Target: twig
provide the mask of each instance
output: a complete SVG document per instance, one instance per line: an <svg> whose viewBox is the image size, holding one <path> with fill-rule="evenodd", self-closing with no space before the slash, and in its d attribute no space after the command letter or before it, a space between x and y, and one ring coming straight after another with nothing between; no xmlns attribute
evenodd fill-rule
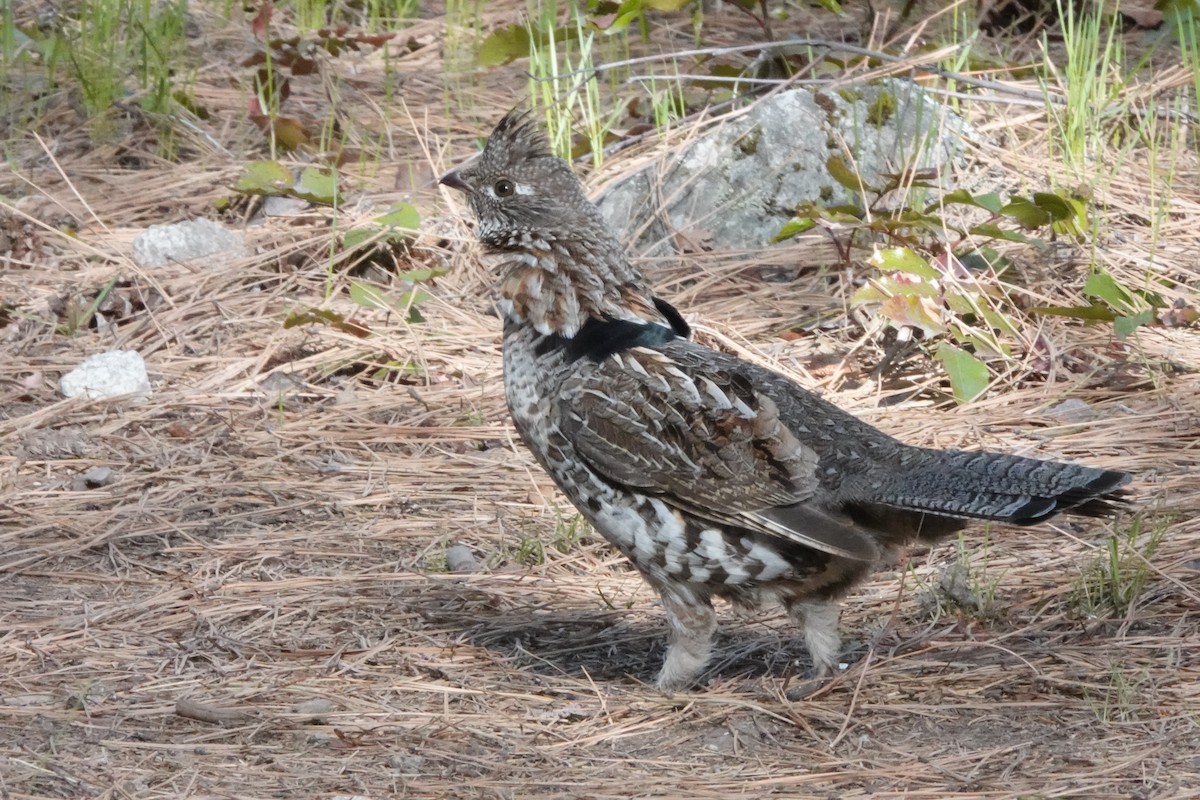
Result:
<svg viewBox="0 0 1200 800"><path fill-rule="evenodd" d="M176 701L175 711L176 715L186 718L212 724L227 726L244 724L253 721L255 717L251 713L235 709L213 706L188 698L181 698Z"/></svg>

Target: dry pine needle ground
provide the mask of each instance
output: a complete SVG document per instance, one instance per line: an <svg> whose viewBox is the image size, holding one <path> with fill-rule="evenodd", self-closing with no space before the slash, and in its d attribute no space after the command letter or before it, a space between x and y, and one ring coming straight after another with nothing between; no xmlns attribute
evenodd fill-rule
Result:
<svg viewBox="0 0 1200 800"><path fill-rule="evenodd" d="M1125 572L1145 580L1128 610L1089 612L1080 592L1104 569L1107 535L1128 533L1133 517L1025 530L973 529L963 542L916 554L853 593L843 619L850 669L812 698L789 699L807 657L779 614L741 620L726 612L711 678L705 690L668 699L646 685L661 656L664 629L650 593L617 555L584 530L514 437L502 405L498 328L460 216L429 190L430 180L506 109L479 100L479 122L393 118L396 160L424 175L426 230L413 253L419 263L448 266L415 325L361 310L346 300L347 277L323 271L328 221L321 214L249 228L256 255L239 264L136 270L128 244L146 224L200 214L236 177L239 163L214 152L187 163L116 169L111 152L62 136L53 164L5 175L5 192L31 198L3 213L34 245L0 272L0 298L20 312L3 330L7 366L0 378L0 797L713 797L1191 797L1200 789L1200 592L1197 588L1200 351L1195 330L1147 329L1117 344L1109 327L1047 322L1044 333L1059 354L1114 366L1095 374L1064 369L1055 382L1006 381L963 409L912 402L867 376L882 352L847 325L789 342L775 335L797 308L843 310L853 286L825 272L783 284L763 282L759 265L710 256L651 267L657 283L714 340L786 372L892 433L925 445L978 447L1077 459L1135 473L1141 540L1123 550ZM55 381L88 354L118 347L143 353L156 390L145 404L63 401ZM1188 286L1200 244L1200 183L1193 153L1182 174L1155 264ZM60 332L50 310L66 296L89 297L114 276L156 298L107 331ZM1100 258L1132 284L1148 253L1142 229L1119 227L1140 208L1145 174L1129 163L1106 199L1116 229ZM413 30L429 46L410 53L407 108L440 108L443 90L431 81L439 26L428 20ZM325 305L363 318L377 334L365 341L323 326L283 329L289 311ZM1080 266L1048 257L1033 290L1065 305L1077 298ZM975 157L1021 183L1030 154L984 148ZM416 366L410 383L374 382L360 365L388 358ZM445 550L453 541L468 545L482 567L470 575L445 573ZM1065 422L1049 410L1067 396L1086 401L1095 419ZM111 467L117 482L93 489L77 478L94 466ZM58 212L80 221L77 238L53 232ZM201 81L196 94L215 105L228 89ZM1147 562L1133 552L1154 534L1162 540ZM605 172L620 173L646 151L613 159ZM380 63L366 61L359 79L380 80ZM490 78L518 85L517 70Z"/></svg>

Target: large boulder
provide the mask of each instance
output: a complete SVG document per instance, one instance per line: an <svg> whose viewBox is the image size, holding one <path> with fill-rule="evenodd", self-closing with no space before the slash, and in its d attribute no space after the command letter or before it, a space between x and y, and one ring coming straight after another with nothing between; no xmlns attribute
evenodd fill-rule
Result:
<svg viewBox="0 0 1200 800"><path fill-rule="evenodd" d="M962 156L964 139L974 136L965 121L910 81L888 80L874 84L834 90L794 89L766 98L745 113L720 123L676 153L612 187L598 202L601 211L637 255L665 255L688 249L687 244L700 241L723 250L758 250L768 245L799 204L809 201L833 205L852 201L852 192L832 177L826 166L830 156L839 156L870 184L882 183L881 176L911 167L940 168Z"/></svg>

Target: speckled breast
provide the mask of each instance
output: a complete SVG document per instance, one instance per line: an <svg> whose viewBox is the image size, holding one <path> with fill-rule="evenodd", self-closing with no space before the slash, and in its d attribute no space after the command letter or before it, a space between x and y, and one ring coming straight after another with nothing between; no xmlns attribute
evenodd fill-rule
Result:
<svg viewBox="0 0 1200 800"><path fill-rule="evenodd" d="M562 349L539 347L545 337L528 327L508 322L504 342L504 380L508 407L521 438L560 489L593 526L657 585L687 583L710 592L741 594L763 584L800 582L820 571L828 555L814 552L781 552L768 537L703 523L657 499L611 483L593 471L580 457L560 426L562 410L558 404L562 386L576 369L588 369L587 363L570 362Z"/></svg>

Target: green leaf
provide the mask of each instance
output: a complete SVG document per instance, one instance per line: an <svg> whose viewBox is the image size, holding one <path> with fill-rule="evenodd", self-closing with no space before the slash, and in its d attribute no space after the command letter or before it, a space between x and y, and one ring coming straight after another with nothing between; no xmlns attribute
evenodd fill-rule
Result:
<svg viewBox="0 0 1200 800"><path fill-rule="evenodd" d="M931 283L923 280L912 282L902 282L889 275L873 279L855 292L851 299L851 306L857 306L865 303L876 302L883 302L890 297L898 295L928 298L932 300L939 296L939 289Z"/></svg>
<svg viewBox="0 0 1200 800"><path fill-rule="evenodd" d="M374 219L378 224L408 231L417 231L420 224L420 214L414 206L405 202L397 202L391 207L390 211Z"/></svg>
<svg viewBox="0 0 1200 800"><path fill-rule="evenodd" d="M940 216L928 213L911 208L903 208L894 213L892 218L896 223L913 227L922 227L932 230L940 231L944 229L946 224Z"/></svg>
<svg viewBox="0 0 1200 800"><path fill-rule="evenodd" d="M423 290L415 289L401 295L396 299L395 304L396 308L402 309L418 305L429 299L431 295Z"/></svg>
<svg viewBox="0 0 1200 800"><path fill-rule="evenodd" d="M966 270L978 272L988 270L995 264L999 270L1001 257L994 253L986 254L978 250L972 250L968 252L955 253L955 256Z"/></svg>
<svg viewBox="0 0 1200 800"><path fill-rule="evenodd" d="M380 234L380 229L374 226L368 226L349 230L343 236L343 249L347 251L352 251L357 249Z"/></svg>
<svg viewBox="0 0 1200 800"><path fill-rule="evenodd" d="M943 298L946 305L951 311L958 315L967 315L976 313L980 296L972 292L968 293L957 291L947 291Z"/></svg>
<svg viewBox="0 0 1200 800"><path fill-rule="evenodd" d="M983 304L980 309L980 313L990 326L995 329L1014 337L1019 336L1019 331L1015 322L1008 316Z"/></svg>
<svg viewBox="0 0 1200 800"><path fill-rule="evenodd" d="M395 297L391 297L377 288L358 282L352 282L349 288L350 297L356 303L367 308L399 313L407 313L407 320L413 323L425 321L416 310L416 306L429 299L430 295L422 290L414 289L405 292Z"/></svg>
<svg viewBox="0 0 1200 800"><path fill-rule="evenodd" d="M364 325L335 312L325 309L310 308L305 311L291 313L285 319L283 326L286 329L308 324L321 324L355 336L359 338L365 338L371 335L371 329Z"/></svg>
<svg viewBox="0 0 1200 800"><path fill-rule="evenodd" d="M281 196L289 194L292 187L292 176L288 169L276 161L257 161L245 165L243 172L235 184L234 190L243 194L269 196Z"/></svg>
<svg viewBox="0 0 1200 800"><path fill-rule="evenodd" d="M349 289L349 294L352 301L365 308L388 311L393 311L403 307L395 300L389 297L379 289L360 282L351 282Z"/></svg>
<svg viewBox="0 0 1200 800"><path fill-rule="evenodd" d="M1054 221L1064 220L1074 216L1075 210L1069 199L1065 198L1053 193L1035 192L1032 197L1035 205L1049 213Z"/></svg>
<svg viewBox="0 0 1200 800"><path fill-rule="evenodd" d="M314 202L334 204L337 198L337 178L333 170L314 166L304 168L291 193L296 197Z"/></svg>
<svg viewBox="0 0 1200 800"><path fill-rule="evenodd" d="M718 90L730 88L733 83L732 79L737 79L745 77L753 77L750 70L727 64L714 64L707 73L715 80L710 80L699 77L692 81L691 85L701 88Z"/></svg>
<svg viewBox="0 0 1200 800"><path fill-rule="evenodd" d="M592 20L591 24L608 36L624 33L633 22L641 18L643 13L639 6L636 10L614 13L603 18L599 17Z"/></svg>
<svg viewBox="0 0 1200 800"><path fill-rule="evenodd" d="M987 388L990 376L986 365L973 355L955 346L942 342L935 353L935 357L943 366L950 381L953 394L959 404L967 403L981 396Z"/></svg>
<svg viewBox="0 0 1200 800"><path fill-rule="evenodd" d="M939 202L931 204L926 210L928 212L936 209L943 205L968 205L986 210L992 213L998 213L1004 205L997 194L991 193L976 196L963 189L957 189L941 197Z"/></svg>
<svg viewBox="0 0 1200 800"><path fill-rule="evenodd" d="M1006 205L1000 209L998 213L1015 221L1027 230L1035 230L1051 223L1053 219L1051 213L1028 200L1023 198L1014 198Z"/></svg>
<svg viewBox="0 0 1200 800"><path fill-rule="evenodd" d="M812 218L794 218L783 225L779 231L771 238L771 243L776 243L787 240L806 232L816 226L816 221Z"/></svg>
<svg viewBox="0 0 1200 800"><path fill-rule="evenodd" d="M832 178L845 187L858 194L872 189L840 156L834 155L827 158L826 167Z"/></svg>
<svg viewBox="0 0 1200 800"><path fill-rule="evenodd" d="M956 325L952 325L952 339L961 345L969 345L973 348L975 353L987 355L994 358L1000 358L1011 355L1012 348L992 338L986 338L971 332L971 329Z"/></svg>
<svg viewBox="0 0 1200 800"><path fill-rule="evenodd" d="M1024 243L1031 243L1033 240L1021 233L1004 229L993 223L984 223L970 227L967 231L973 235L1006 241L1010 241Z"/></svg>
<svg viewBox="0 0 1200 800"><path fill-rule="evenodd" d="M843 12L839 2L836 0L816 0L817 4L829 11L835 14L842 14Z"/></svg>
<svg viewBox="0 0 1200 800"><path fill-rule="evenodd" d="M848 205L838 205L823 209L820 216L830 222L848 225L860 225L864 214L863 210L858 206Z"/></svg>
<svg viewBox="0 0 1200 800"><path fill-rule="evenodd" d="M928 280L935 280L940 277L939 273L921 256L909 248L905 247L880 248L866 262L881 270L912 274Z"/></svg>
<svg viewBox="0 0 1200 800"><path fill-rule="evenodd" d="M975 203L980 207L993 213L999 213L1004 204L998 194L994 193L986 193L974 197Z"/></svg>
<svg viewBox="0 0 1200 800"><path fill-rule="evenodd" d="M932 212L946 205L967 205L979 207L979 205L972 194L966 190L960 188L943 195L936 201L929 204L926 208L926 212Z"/></svg>
<svg viewBox="0 0 1200 800"><path fill-rule="evenodd" d="M668 12L677 11L694 1L692 0L641 0L641 5L652 10Z"/></svg>
<svg viewBox="0 0 1200 800"><path fill-rule="evenodd" d="M485 66L500 66L529 55L531 43L529 32L525 25L513 24L494 31L486 37L480 45L477 56L479 63Z"/></svg>
<svg viewBox="0 0 1200 800"><path fill-rule="evenodd" d="M1133 301L1131 295L1110 275L1103 271L1094 271L1088 277L1083 288L1084 295L1102 300L1115 310L1122 311L1132 310Z"/></svg>
<svg viewBox="0 0 1200 800"><path fill-rule="evenodd" d="M413 283L422 283L447 274L448 270L441 268L436 267L432 268L415 269L403 272L396 275L396 279L402 281L407 281Z"/></svg>
<svg viewBox="0 0 1200 800"><path fill-rule="evenodd" d="M1110 308L1097 305L1065 307L1060 306L1042 307L1034 307L1029 310L1034 314L1066 317L1090 321L1096 321L1113 322L1117 316Z"/></svg>
<svg viewBox="0 0 1200 800"><path fill-rule="evenodd" d="M1114 333L1119 339L1127 338L1137 327L1148 324L1154 321L1154 314L1152 310L1146 310L1134 315L1118 317L1113 323Z"/></svg>
<svg viewBox="0 0 1200 800"><path fill-rule="evenodd" d="M875 284L869 283L856 291L852 296L850 300L851 307L857 307L864 304L876 302L883 302L891 295Z"/></svg>
<svg viewBox="0 0 1200 800"><path fill-rule="evenodd" d="M1144 288L1138 288L1130 290L1132 294L1146 303L1153 308L1160 309L1165 308L1169 305L1166 300L1160 293Z"/></svg>
<svg viewBox="0 0 1200 800"><path fill-rule="evenodd" d="M880 314L898 325L904 325L920 329L928 336L934 336L945 332L945 326L941 319L939 309L928 299L912 294L908 295L895 295L886 299L880 307Z"/></svg>

